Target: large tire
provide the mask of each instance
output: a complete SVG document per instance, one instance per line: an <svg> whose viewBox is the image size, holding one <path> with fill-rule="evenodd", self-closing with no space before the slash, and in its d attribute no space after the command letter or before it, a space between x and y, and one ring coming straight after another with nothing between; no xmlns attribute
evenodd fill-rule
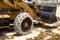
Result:
<svg viewBox="0 0 60 40"><path fill-rule="evenodd" d="M33 21L32 20L33 20L32 17L29 15L29 13L21 13L17 15L17 17L15 18L15 21L14 21L14 28L16 30L16 32L18 32L19 34L21 34L21 35L25 35L27 34L30 33L33 27ZM29 24L26 26L26 21ZM26 26L26 27L25 26ZM26 28L26 29L25 29Z"/></svg>

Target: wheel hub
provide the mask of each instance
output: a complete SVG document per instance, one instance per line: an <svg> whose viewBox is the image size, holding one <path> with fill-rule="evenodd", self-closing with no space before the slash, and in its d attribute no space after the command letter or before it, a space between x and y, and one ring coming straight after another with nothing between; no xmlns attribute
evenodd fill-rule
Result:
<svg viewBox="0 0 60 40"><path fill-rule="evenodd" d="M21 28L24 32L30 30L32 22L31 19L27 18L24 20L23 21L21 25L23 26Z"/></svg>

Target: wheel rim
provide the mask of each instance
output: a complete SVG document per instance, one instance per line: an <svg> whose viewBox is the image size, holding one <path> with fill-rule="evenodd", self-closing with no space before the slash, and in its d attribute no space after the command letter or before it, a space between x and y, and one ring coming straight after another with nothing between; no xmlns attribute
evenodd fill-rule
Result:
<svg viewBox="0 0 60 40"><path fill-rule="evenodd" d="M21 28L23 32L24 31L25 32L30 30L31 28L32 22L30 18L25 18L21 24Z"/></svg>

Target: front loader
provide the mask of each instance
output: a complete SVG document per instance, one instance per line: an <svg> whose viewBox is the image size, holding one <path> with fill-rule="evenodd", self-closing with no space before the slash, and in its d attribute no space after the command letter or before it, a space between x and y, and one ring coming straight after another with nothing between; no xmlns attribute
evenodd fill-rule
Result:
<svg viewBox="0 0 60 40"><path fill-rule="evenodd" d="M30 3L27 3L22 0L4 0L2 1L2 0L0 2L1 2L1 7L0 7L1 9L0 10L1 12L0 12L0 15L1 15L1 21L0 24L4 25L6 23L7 25L5 25L6 26L9 25L10 23L13 23L14 26L14 28L16 30L16 32L18 32L20 34L24 35L30 33L33 28L34 21L33 20L36 20L36 21L44 21L44 22L53 23L57 21L55 13L56 14L56 7L55 6L39 5L36 2L33 2L31 5ZM8 16L4 17L5 15L8 15ZM5 5L6 7L4 7ZM6 18L8 18L6 19ZM27 1L28 1L28 0ZM2 4L3 4L3 5ZM2 17L3 17L3 18ZM7 20L8 19L8 20Z"/></svg>

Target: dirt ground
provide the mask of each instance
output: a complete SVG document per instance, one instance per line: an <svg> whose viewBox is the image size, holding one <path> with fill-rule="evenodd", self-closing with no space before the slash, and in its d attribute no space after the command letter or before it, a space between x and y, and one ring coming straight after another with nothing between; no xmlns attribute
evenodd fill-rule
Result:
<svg viewBox="0 0 60 40"><path fill-rule="evenodd" d="M32 39L32 38L26 40L60 40L60 34L59 35L60 31L58 31L58 30L60 30L60 28L58 30L55 30L58 31L59 33L52 32L53 29L51 30L51 29L46 29L46 31L45 32L40 32L41 34L36 37L35 37L35 39Z"/></svg>
<svg viewBox="0 0 60 40"><path fill-rule="evenodd" d="M34 37L34 39L33 38L26 38L26 40L60 40L60 27L57 27L57 28L37 27L35 29L37 29L40 28L41 30L36 30L36 32L39 31L41 33L37 36ZM7 31L8 29L4 29L4 30L0 29L0 40L15 40L14 37L21 37L21 35L18 34L16 34L16 32L13 31L13 32L9 32L9 31ZM7 35L5 35L6 33ZM44 30L45 30L45 31ZM8 33L8 34L7 33ZM37 34L37 33L36 33Z"/></svg>

